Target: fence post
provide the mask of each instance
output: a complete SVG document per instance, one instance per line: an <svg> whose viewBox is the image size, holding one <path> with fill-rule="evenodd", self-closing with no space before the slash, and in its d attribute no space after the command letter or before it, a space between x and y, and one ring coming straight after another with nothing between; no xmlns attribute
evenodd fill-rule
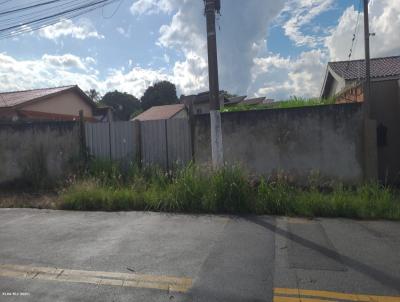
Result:
<svg viewBox="0 0 400 302"><path fill-rule="evenodd" d="M189 123L190 131L189 129L191 152L191 160L194 164L195 160L195 140L194 142L195 134L195 116L192 111L189 111Z"/></svg>
<svg viewBox="0 0 400 302"><path fill-rule="evenodd" d="M139 120L135 120L133 121L135 132L136 142L135 142L137 145L137 151L135 156L137 158L135 159L140 169L141 167L142 169L142 148L141 123Z"/></svg>
<svg viewBox="0 0 400 302"><path fill-rule="evenodd" d="M86 139L85 126L85 124L83 110L80 110L79 113L79 121L80 139L80 152L82 157L85 163L87 160Z"/></svg>
<svg viewBox="0 0 400 302"><path fill-rule="evenodd" d="M165 123L165 134L166 150L166 170L169 171L169 156L168 152L169 154L168 141L168 127L167 123L168 121L166 118Z"/></svg>

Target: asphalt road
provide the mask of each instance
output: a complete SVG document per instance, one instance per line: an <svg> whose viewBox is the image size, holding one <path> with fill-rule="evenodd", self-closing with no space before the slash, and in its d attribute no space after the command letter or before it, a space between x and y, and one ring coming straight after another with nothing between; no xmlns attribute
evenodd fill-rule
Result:
<svg viewBox="0 0 400 302"><path fill-rule="evenodd" d="M314 220L260 216L252 217L170 215L165 214L130 212L113 213L91 212L72 212L26 209L0 209L0 301L206 301L254 302L263 301L288 302L359 301L400 302L400 222L359 221L340 219L318 219Z"/></svg>

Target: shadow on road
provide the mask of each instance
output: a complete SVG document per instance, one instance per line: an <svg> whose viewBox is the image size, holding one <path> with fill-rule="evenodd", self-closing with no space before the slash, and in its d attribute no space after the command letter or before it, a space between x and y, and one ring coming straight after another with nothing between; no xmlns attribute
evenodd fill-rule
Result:
<svg viewBox="0 0 400 302"><path fill-rule="evenodd" d="M294 234L280 228L275 225L268 222L264 220L259 217L246 217L245 219L263 227L271 231L308 248L315 250L323 255L336 261L341 261L350 268L363 274L370 278L375 280L382 284L395 290L400 291L400 279L393 276L352 258L344 255L320 245L317 244L307 239Z"/></svg>

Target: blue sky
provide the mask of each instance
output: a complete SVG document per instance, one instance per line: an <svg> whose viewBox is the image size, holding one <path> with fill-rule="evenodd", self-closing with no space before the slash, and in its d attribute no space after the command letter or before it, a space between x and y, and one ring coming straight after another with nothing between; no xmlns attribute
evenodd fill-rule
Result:
<svg viewBox="0 0 400 302"><path fill-rule="evenodd" d="M207 90L208 81L207 74L205 34L205 20L203 14L203 0L124 0L71 21L66 20L45 29L13 38L0 40L0 90L4 91L77 84L84 90L94 88L103 93L112 90L124 91L140 97L148 86L159 80L169 80L177 84L178 94L189 94ZM237 94L281 99L293 96L318 96L326 64L329 60L343 60L347 58L358 15L359 0L222 0L222 13L218 20L218 39L221 88ZM377 35L372 39L372 56L400 55L400 39L398 33L400 26L400 0L372 0L370 4L371 14L371 28ZM354 58L362 58L362 21L358 28L360 40L357 41ZM8 9L2 5L1 11Z"/></svg>

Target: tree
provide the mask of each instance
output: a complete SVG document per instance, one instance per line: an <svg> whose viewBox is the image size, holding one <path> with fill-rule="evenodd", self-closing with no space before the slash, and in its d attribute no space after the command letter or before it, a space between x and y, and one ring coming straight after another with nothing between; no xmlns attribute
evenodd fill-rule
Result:
<svg viewBox="0 0 400 302"><path fill-rule="evenodd" d="M85 92L88 96L91 99L95 102L99 102L101 100L101 96L99 92L94 89L90 89L90 90Z"/></svg>
<svg viewBox="0 0 400 302"><path fill-rule="evenodd" d="M178 99L176 91L176 86L172 83L168 81L163 81L156 83L152 86L148 87L141 99L142 107L145 111L146 110L154 106L174 104L178 103Z"/></svg>
<svg viewBox="0 0 400 302"><path fill-rule="evenodd" d="M228 91L223 90L220 92L224 97L225 98L227 99L236 97L239 95L229 93Z"/></svg>
<svg viewBox="0 0 400 302"><path fill-rule="evenodd" d="M141 104L139 100L131 94L120 92L116 90L113 92L109 92L104 95L100 102L103 105L112 107L114 110L114 115L117 120L128 121L133 113L141 110Z"/></svg>

